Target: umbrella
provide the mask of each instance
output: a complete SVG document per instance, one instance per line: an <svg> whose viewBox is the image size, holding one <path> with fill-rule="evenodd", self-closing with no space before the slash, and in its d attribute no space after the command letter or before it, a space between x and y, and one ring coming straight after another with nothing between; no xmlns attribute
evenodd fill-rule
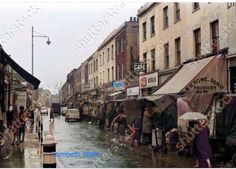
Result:
<svg viewBox="0 0 236 169"><path fill-rule="evenodd" d="M179 117L179 119L182 119L188 121L193 120L197 120L206 119L208 118L204 115L198 112L188 112L184 114Z"/></svg>

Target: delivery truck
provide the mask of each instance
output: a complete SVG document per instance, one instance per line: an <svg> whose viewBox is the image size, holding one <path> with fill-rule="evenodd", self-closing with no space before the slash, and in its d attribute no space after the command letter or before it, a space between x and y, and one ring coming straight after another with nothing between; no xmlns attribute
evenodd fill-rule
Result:
<svg viewBox="0 0 236 169"><path fill-rule="evenodd" d="M51 106L51 112L55 115L60 115L61 111L61 104L59 103L52 103Z"/></svg>

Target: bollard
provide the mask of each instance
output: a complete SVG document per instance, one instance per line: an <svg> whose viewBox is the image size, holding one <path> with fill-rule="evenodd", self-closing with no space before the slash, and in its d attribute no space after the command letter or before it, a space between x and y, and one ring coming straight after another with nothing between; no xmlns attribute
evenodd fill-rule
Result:
<svg viewBox="0 0 236 169"><path fill-rule="evenodd" d="M41 132L41 144L43 141L43 123L41 123L41 128L40 126Z"/></svg>
<svg viewBox="0 0 236 169"><path fill-rule="evenodd" d="M56 163L56 144L58 143L54 142L53 136L49 135L48 134L45 138L46 141L42 143L43 147L43 168L56 168L57 164Z"/></svg>

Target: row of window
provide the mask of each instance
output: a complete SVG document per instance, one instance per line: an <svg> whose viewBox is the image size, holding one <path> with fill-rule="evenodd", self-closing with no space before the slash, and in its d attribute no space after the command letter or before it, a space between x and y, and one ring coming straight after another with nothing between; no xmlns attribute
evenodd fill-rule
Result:
<svg viewBox="0 0 236 169"><path fill-rule="evenodd" d="M98 71L98 59L94 60L91 64L88 65L88 70L89 74L96 73L94 72Z"/></svg>
<svg viewBox="0 0 236 169"><path fill-rule="evenodd" d="M91 88L93 83L93 87L97 87L98 85L98 77L99 76L95 77L89 81L90 86Z"/></svg>
<svg viewBox="0 0 236 169"><path fill-rule="evenodd" d="M116 65L116 74L117 80L120 80L124 78L124 63Z"/></svg>
<svg viewBox="0 0 236 169"><path fill-rule="evenodd" d="M165 29L169 27L169 16L168 7L167 5L164 9L163 7L163 29ZM180 21L181 20L180 9L180 3L176 3L178 2L174 3L174 23L176 23ZM155 16L152 16L150 19L150 35L151 37L155 35ZM147 24L145 21L142 25L143 34L142 37L143 35L143 40L146 40L147 38ZM193 11L195 11L199 9L200 7L199 3L195 2L193 4Z"/></svg>
<svg viewBox="0 0 236 169"><path fill-rule="evenodd" d="M217 52L219 49L219 24L218 20L215 21L211 23L210 22L211 34L211 49L213 53ZM201 48L201 28L199 28L193 31L193 32L195 56L196 58L200 58L202 49ZM177 37L174 42L175 46L175 64L176 66L181 64L181 37ZM167 69L170 67L169 45L169 44L170 43L167 43L163 45L164 53L164 68ZM154 71L156 70L155 65L155 49L152 49L151 52L151 70L149 71ZM147 64L147 52L143 53L143 59L146 64Z"/></svg>
<svg viewBox="0 0 236 169"><path fill-rule="evenodd" d="M114 75L114 68L112 65L111 70L109 67L107 70L107 74L108 74L107 78L109 79L107 79L108 81L109 82L115 80ZM105 75L105 71L101 72L100 73L100 85L101 85L105 82L104 79L106 78ZM110 74L110 70L111 72L111 77Z"/></svg>
<svg viewBox="0 0 236 169"><path fill-rule="evenodd" d="M107 51L107 62L108 62L111 60L109 59L114 60L114 47L115 46L111 45L111 51L109 47L108 46L106 53ZM105 52L102 52L102 56L101 54L99 55L100 65L101 66L105 64Z"/></svg>
<svg viewBox="0 0 236 169"><path fill-rule="evenodd" d="M116 42L116 53L117 55L124 52L125 46L125 40L121 38L122 39L118 39Z"/></svg>

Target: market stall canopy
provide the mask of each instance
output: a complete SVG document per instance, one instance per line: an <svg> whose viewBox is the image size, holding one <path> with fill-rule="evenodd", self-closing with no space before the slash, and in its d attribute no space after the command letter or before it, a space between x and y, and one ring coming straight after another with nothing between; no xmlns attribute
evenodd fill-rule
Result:
<svg viewBox="0 0 236 169"><path fill-rule="evenodd" d="M33 76L25 70L20 66L10 57L5 52L1 46L0 44L0 57L4 59L6 62L6 63L10 65L14 71L18 73L22 78L32 85L33 85L33 88L36 89L39 87L40 82L41 81L37 79L37 78Z"/></svg>
<svg viewBox="0 0 236 169"><path fill-rule="evenodd" d="M168 106L170 106L173 102L174 104L179 96L175 94L169 94L167 95L152 95L138 98L140 99L138 100L140 100L144 99L152 102L158 107L160 111L164 111Z"/></svg>
<svg viewBox="0 0 236 169"><path fill-rule="evenodd" d="M161 87L155 92L152 95L176 94L181 93L207 93L226 92L227 90L227 62L225 57L217 56L214 56L192 62L183 65L181 69L169 80Z"/></svg>
<svg viewBox="0 0 236 169"><path fill-rule="evenodd" d="M110 96L115 96L124 92L125 91L118 91L116 92L115 92L109 95Z"/></svg>
<svg viewBox="0 0 236 169"><path fill-rule="evenodd" d="M162 95L152 95L148 96L140 97L138 99L140 100L145 99L149 101L155 101L162 98L164 96Z"/></svg>
<svg viewBox="0 0 236 169"><path fill-rule="evenodd" d="M181 119L186 121L197 120L201 120L206 119L208 118L204 115L198 112L188 112L179 117L179 119Z"/></svg>

